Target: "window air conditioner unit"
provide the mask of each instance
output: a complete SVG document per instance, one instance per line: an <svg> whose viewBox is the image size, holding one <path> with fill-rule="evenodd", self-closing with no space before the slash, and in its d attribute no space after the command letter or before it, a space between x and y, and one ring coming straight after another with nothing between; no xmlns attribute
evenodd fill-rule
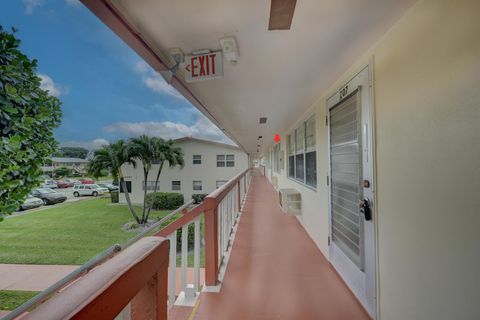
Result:
<svg viewBox="0 0 480 320"><path fill-rule="evenodd" d="M279 196L280 206L285 213L292 215L300 215L301 213L301 193L294 189L280 189L279 192Z"/></svg>

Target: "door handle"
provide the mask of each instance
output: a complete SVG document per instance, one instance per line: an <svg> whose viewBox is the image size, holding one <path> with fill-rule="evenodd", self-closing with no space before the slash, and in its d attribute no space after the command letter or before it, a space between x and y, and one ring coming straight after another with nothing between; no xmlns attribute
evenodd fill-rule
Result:
<svg viewBox="0 0 480 320"><path fill-rule="evenodd" d="M367 198L362 199L364 200L360 200L359 204L360 212L364 217L364 218L366 221L370 221L372 218L372 214L370 204L370 200Z"/></svg>

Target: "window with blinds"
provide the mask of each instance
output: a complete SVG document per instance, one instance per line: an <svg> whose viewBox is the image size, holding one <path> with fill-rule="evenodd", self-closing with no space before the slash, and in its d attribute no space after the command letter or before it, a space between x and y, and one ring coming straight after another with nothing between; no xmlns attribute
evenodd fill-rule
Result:
<svg viewBox="0 0 480 320"><path fill-rule="evenodd" d="M288 166L288 176L298 181L306 184L309 186L316 188L317 184L316 159L316 141L315 137L316 133L315 116L313 116L287 136Z"/></svg>

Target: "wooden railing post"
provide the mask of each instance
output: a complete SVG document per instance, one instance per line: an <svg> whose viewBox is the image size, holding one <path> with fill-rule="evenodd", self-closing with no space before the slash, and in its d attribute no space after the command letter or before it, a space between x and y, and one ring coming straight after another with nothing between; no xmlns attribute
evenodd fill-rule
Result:
<svg viewBox="0 0 480 320"><path fill-rule="evenodd" d="M156 276L157 283L156 287L157 293L156 314L157 320L167 320L168 314L166 304L168 297L167 290L168 292L168 264L164 264Z"/></svg>
<svg viewBox="0 0 480 320"><path fill-rule="evenodd" d="M205 209L204 213L205 217L205 284L208 286L214 286L217 284L218 274L218 226L217 203L216 199L207 197L204 199Z"/></svg>

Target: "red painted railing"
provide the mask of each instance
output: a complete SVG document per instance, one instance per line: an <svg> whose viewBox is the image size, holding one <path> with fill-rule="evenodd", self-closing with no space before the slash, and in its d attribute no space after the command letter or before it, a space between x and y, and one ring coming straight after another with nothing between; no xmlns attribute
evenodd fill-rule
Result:
<svg viewBox="0 0 480 320"><path fill-rule="evenodd" d="M168 241L159 237L145 237L96 268L75 282L63 289L61 293L53 297L24 316L22 319L91 319L102 320L113 319L123 311L128 319L148 319L167 320L167 272L169 257L169 251Z"/></svg>
<svg viewBox="0 0 480 320"><path fill-rule="evenodd" d="M222 261L224 254L228 249L229 243L226 238L230 235L234 222L240 211L242 203L246 195L250 181L249 168L233 178L223 185L205 197L204 201L190 211L183 214L183 216L156 233L157 236L167 237L177 230L193 222L199 215L204 214L205 222L205 284L208 286L216 286L218 279L219 267Z"/></svg>
<svg viewBox="0 0 480 320"><path fill-rule="evenodd" d="M205 285L214 286L218 284L219 269L230 246L231 234L237 222L250 182L250 169L247 169L207 196L202 203L188 211L181 208L177 210L182 216L156 233L154 237L137 237L124 246L125 250L107 255L113 257L91 270L85 269L86 274L73 283L67 282L57 289L61 292L31 305L33 309L28 313L19 313L23 319L113 319L120 313L127 313L127 319L167 319L168 306L173 306L176 298L175 286L177 231L182 228L182 288L186 292L187 243L188 226L193 223L195 227L195 291L200 291L198 270L200 261L200 217L204 213L205 225Z"/></svg>

